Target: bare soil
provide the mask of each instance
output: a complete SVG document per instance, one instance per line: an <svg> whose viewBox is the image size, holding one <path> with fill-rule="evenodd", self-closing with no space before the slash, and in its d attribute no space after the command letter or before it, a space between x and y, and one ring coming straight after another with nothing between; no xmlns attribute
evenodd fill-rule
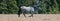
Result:
<svg viewBox="0 0 60 21"><path fill-rule="evenodd" d="M32 17L27 17L29 16L30 16L30 14L26 14L27 18L26 16L25 18L21 13L21 16L19 18L17 14L0 14L0 21L60 21L60 14L34 14L34 16Z"/></svg>

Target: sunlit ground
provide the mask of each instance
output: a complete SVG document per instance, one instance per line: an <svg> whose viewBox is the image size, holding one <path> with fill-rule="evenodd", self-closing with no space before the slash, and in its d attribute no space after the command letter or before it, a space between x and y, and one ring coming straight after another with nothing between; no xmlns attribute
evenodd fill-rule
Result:
<svg viewBox="0 0 60 21"><path fill-rule="evenodd" d="M34 16L32 17L27 17L29 16L30 16L30 14L26 14L27 18L26 16L25 18L22 13L20 17L19 18L17 14L0 14L0 21L60 21L60 14L34 14Z"/></svg>

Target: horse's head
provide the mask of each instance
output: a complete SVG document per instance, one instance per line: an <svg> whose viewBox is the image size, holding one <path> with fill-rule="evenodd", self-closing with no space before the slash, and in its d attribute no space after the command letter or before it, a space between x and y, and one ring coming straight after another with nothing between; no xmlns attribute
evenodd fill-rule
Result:
<svg viewBox="0 0 60 21"><path fill-rule="evenodd" d="M34 7L33 5L34 9L38 10L42 10L42 8L38 6L35 5Z"/></svg>

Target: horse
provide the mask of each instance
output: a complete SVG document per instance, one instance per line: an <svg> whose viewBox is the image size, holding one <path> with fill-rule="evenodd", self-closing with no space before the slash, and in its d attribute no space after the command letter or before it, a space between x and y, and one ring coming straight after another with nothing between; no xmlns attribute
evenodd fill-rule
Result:
<svg viewBox="0 0 60 21"><path fill-rule="evenodd" d="M19 8L18 13L18 17L20 17L20 12L22 11L24 16L26 17L25 14L26 13L30 12L31 14L31 16L28 16L31 17L32 16L33 18L33 15L34 11L43 10L39 7L40 1L41 0L37 0L35 5L34 2L32 6L22 6L18 4L16 4L20 6L18 6ZM18 1L17 3L19 3Z"/></svg>
<svg viewBox="0 0 60 21"><path fill-rule="evenodd" d="M33 18L34 8L30 6L26 7L28 6L21 6L21 10L24 16L25 17L26 17L25 13L31 13L31 16L28 17L31 17L32 16ZM19 13L18 18L20 15Z"/></svg>
<svg viewBox="0 0 60 21"><path fill-rule="evenodd" d="M26 17L25 13L31 13L31 16L28 17L33 17L34 11L37 10L41 10L41 8L29 6L21 6L19 10L21 10L24 16L25 17ZM18 17L20 17L20 13L19 15L20 12L18 12Z"/></svg>

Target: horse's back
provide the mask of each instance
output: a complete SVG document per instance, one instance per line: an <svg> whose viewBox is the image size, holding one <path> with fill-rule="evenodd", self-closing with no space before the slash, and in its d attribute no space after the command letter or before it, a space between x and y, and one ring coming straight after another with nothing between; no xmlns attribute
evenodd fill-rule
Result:
<svg viewBox="0 0 60 21"><path fill-rule="evenodd" d="M30 6L29 7L23 6L21 8L26 10L29 11L34 11L34 8Z"/></svg>

